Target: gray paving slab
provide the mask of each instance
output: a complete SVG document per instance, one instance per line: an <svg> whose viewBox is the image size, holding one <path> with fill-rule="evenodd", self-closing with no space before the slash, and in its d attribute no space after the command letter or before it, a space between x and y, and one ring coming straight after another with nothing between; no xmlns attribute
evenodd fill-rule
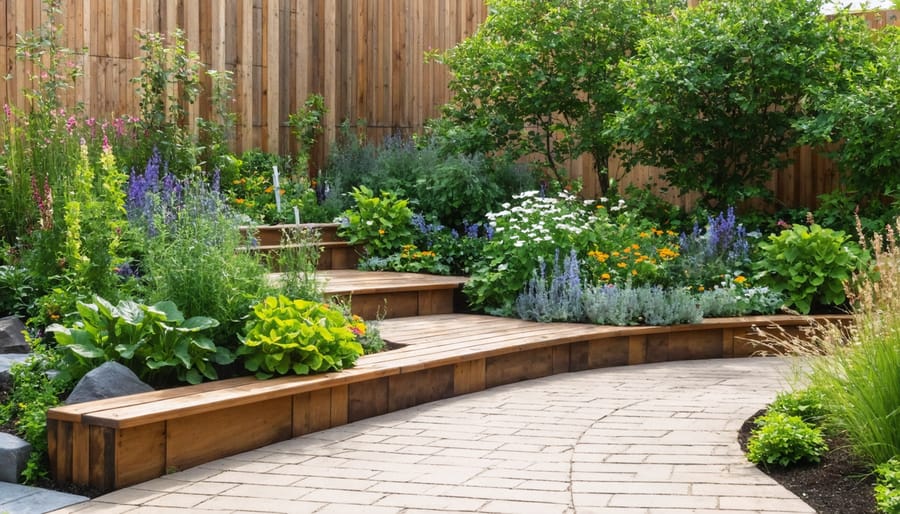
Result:
<svg viewBox="0 0 900 514"><path fill-rule="evenodd" d="M757 358L677 362L603 369L552 376L423 405L297 438L206 464L64 508L57 512L313 512L322 514L335 512L410 513L420 512L555 513L623 512L644 514L670 512L813 513L813 509L746 461L735 438L742 422L784 389L790 363L777 358Z"/></svg>
<svg viewBox="0 0 900 514"><path fill-rule="evenodd" d="M83 502L89 499L81 496L4 482L0 482L0 514L41 514Z"/></svg>

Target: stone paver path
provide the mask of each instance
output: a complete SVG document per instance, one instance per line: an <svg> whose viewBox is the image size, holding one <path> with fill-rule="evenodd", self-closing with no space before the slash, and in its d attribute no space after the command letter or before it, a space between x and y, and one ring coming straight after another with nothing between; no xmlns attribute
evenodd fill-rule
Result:
<svg viewBox="0 0 900 514"><path fill-rule="evenodd" d="M118 491L59 512L196 512L375 513L480 512L503 513L626 513L631 514L813 512L811 508L746 462L735 439L740 424L783 389L788 362L771 358L679 362L603 369L558 375L419 406L265 447Z"/></svg>

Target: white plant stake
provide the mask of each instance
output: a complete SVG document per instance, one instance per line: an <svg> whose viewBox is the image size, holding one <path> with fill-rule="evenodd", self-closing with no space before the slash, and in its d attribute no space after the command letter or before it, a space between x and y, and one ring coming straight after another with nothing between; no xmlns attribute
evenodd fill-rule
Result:
<svg viewBox="0 0 900 514"><path fill-rule="evenodd" d="M293 208L295 223L296 225L300 225L300 219L299 210L298 206L294 205Z"/></svg>
<svg viewBox="0 0 900 514"><path fill-rule="evenodd" d="M273 166L273 182L276 204L276 208L277 212L281 213L281 198L279 184L279 174L277 166Z"/></svg>

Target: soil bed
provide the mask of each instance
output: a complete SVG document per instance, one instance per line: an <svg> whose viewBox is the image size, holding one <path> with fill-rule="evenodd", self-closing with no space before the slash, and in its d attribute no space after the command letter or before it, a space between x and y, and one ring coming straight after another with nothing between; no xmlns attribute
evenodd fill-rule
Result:
<svg viewBox="0 0 900 514"><path fill-rule="evenodd" d="M871 514L877 512L874 497L874 478L849 450L846 441L833 437L826 437L830 451L825 454L819 464L810 464L784 468L776 466L758 466L760 470L802 499L819 513L826 514ZM766 412L761 410L743 424L737 439L745 453L748 439L752 430L756 427L755 419Z"/></svg>

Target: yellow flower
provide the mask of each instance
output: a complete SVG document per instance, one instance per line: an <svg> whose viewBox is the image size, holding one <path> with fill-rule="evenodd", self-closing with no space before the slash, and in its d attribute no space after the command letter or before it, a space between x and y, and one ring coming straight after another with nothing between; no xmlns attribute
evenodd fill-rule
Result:
<svg viewBox="0 0 900 514"><path fill-rule="evenodd" d="M386 232L382 229L379 229L378 232L379 235L384 235L385 233Z"/></svg>
<svg viewBox="0 0 900 514"><path fill-rule="evenodd" d="M640 232L639 235L640 238L649 238L650 236L651 235L646 232Z"/></svg>
<svg viewBox="0 0 900 514"><path fill-rule="evenodd" d="M627 266L628 265L624 262L620 262L616 265L620 268L626 268Z"/></svg>
<svg viewBox="0 0 900 514"><path fill-rule="evenodd" d="M605 262L609 257L609 254L607 254L601 251L592 251L587 254L591 257L592 257L601 263Z"/></svg>
<svg viewBox="0 0 900 514"><path fill-rule="evenodd" d="M738 275L740 276L735 277L734 282L738 284L743 284L748 279L742 275Z"/></svg>
<svg viewBox="0 0 900 514"><path fill-rule="evenodd" d="M611 277L609 273L604 273L599 277L604 281L609 281Z"/></svg>
<svg viewBox="0 0 900 514"><path fill-rule="evenodd" d="M705 287L701 285L702 286L698 286L698 291L701 292L705 291Z"/></svg>
<svg viewBox="0 0 900 514"><path fill-rule="evenodd" d="M236 179L232 181L232 184L236 185L241 184L241 181L238 179Z"/></svg>
<svg viewBox="0 0 900 514"><path fill-rule="evenodd" d="M240 205L241 204L245 203L245 200L242 198L236 198L234 201L235 203Z"/></svg>
<svg viewBox="0 0 900 514"><path fill-rule="evenodd" d="M631 248L635 250L637 250L641 247L636 243L631 245Z"/></svg>
<svg viewBox="0 0 900 514"><path fill-rule="evenodd" d="M632 275L634 276L638 275L638 271L635 269L632 270Z"/></svg>
<svg viewBox="0 0 900 514"><path fill-rule="evenodd" d="M616 257L620 256L620 253L617 251L613 251L611 255L614 257Z"/></svg>
<svg viewBox="0 0 900 514"><path fill-rule="evenodd" d="M274 189L273 186L269 186L263 191L268 194L268 193L272 193Z"/></svg>

